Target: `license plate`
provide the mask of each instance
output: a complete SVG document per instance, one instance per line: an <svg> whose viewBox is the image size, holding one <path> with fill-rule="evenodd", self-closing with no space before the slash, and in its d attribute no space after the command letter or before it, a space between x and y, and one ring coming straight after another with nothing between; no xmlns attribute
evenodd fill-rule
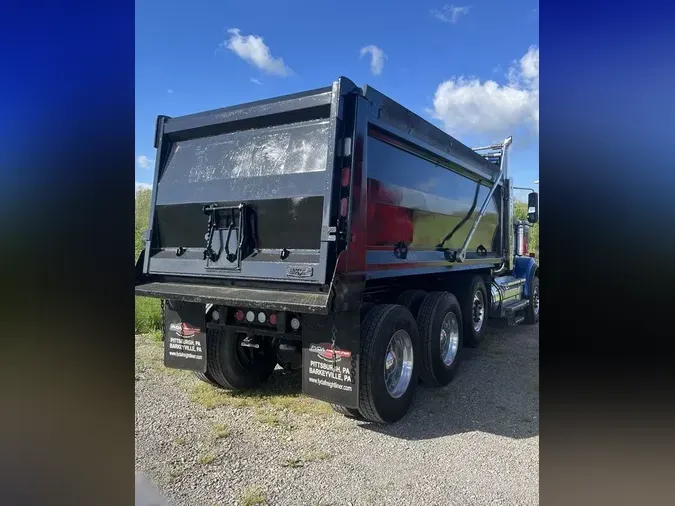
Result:
<svg viewBox="0 0 675 506"><path fill-rule="evenodd" d="M165 301L165 317L164 362L165 366L171 368L205 372L207 364L206 353L205 308L204 304L169 301Z"/></svg>

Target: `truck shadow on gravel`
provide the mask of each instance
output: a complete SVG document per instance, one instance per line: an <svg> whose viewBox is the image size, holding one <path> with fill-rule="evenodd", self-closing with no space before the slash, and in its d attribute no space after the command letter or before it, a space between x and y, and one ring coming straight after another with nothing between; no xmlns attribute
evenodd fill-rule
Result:
<svg viewBox="0 0 675 506"><path fill-rule="evenodd" d="M365 422L357 422L358 427L405 440L424 440L477 431L518 439L536 436L539 431L539 343L538 326L493 326L484 343L477 349L464 349L463 361L457 375L447 387L430 389L419 383L413 406L404 418L392 425L382 425ZM295 413L331 413L329 405L301 394L301 372L286 373L277 369L263 387L257 391L227 392L202 385L209 397L202 404L256 407L263 400L273 407L288 409Z"/></svg>
<svg viewBox="0 0 675 506"><path fill-rule="evenodd" d="M398 422L387 426L360 422L359 427L394 437L409 440L425 440L462 433L478 431L517 439L535 437L539 432L539 347L538 326L494 327L479 349L464 349L463 361L457 375L448 386L432 390L419 383L415 400L410 412Z"/></svg>

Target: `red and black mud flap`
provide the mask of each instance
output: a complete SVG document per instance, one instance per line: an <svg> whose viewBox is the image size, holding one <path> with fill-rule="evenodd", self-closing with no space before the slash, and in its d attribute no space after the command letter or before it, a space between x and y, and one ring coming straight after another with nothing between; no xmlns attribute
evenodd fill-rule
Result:
<svg viewBox="0 0 675 506"><path fill-rule="evenodd" d="M327 317L308 316L303 320L302 379L302 391L307 395L328 402L352 408L358 408L359 366L359 312L355 311L334 314Z"/></svg>
<svg viewBox="0 0 675 506"><path fill-rule="evenodd" d="M205 304L174 301L164 301L164 331L165 335L164 344L164 363L166 367L171 368L205 372L207 365L206 355L207 351L205 325Z"/></svg>

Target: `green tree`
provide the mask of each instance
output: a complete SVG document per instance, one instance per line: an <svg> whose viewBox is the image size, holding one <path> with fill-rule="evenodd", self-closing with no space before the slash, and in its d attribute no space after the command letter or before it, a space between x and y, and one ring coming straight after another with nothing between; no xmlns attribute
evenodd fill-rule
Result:
<svg viewBox="0 0 675 506"><path fill-rule="evenodd" d="M135 312L135 329L136 333L153 333L157 334L160 330L162 326L160 300L154 298L136 297ZM144 246L142 236L143 232L148 228L151 199L151 190L147 189L143 189L136 192L135 205L135 261L137 260L140 253Z"/></svg>
<svg viewBox="0 0 675 506"><path fill-rule="evenodd" d="M539 260L539 223L530 226L528 241L528 248L530 252L534 252ZM517 220L527 221L528 210L527 203L519 201L514 201L514 215Z"/></svg>
<svg viewBox="0 0 675 506"><path fill-rule="evenodd" d="M151 189L142 189L136 192L135 205L135 259L137 259L139 254L144 247L142 237L143 232L148 228L149 222L149 216L151 200Z"/></svg>

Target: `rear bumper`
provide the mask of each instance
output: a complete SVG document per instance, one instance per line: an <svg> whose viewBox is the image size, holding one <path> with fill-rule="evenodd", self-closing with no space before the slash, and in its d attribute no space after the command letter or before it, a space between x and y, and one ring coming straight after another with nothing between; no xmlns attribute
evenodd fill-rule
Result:
<svg viewBox="0 0 675 506"><path fill-rule="evenodd" d="M208 303L235 306L253 307L263 309L328 315L330 293L304 292L281 290L269 290L250 288L177 283L152 281L138 284L134 287L136 295L188 302Z"/></svg>

